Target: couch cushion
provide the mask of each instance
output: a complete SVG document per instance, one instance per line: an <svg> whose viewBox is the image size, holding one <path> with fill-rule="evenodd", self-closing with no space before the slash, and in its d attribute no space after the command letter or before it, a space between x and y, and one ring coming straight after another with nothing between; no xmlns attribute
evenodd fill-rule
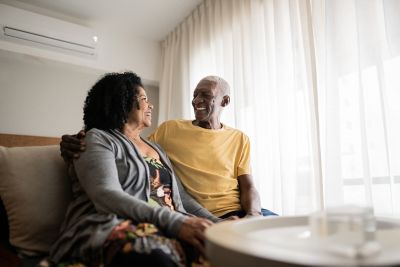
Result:
<svg viewBox="0 0 400 267"><path fill-rule="evenodd" d="M48 252L51 245L55 240L58 234L59 228L63 220L65 212L71 196L66 164L61 159L58 146L42 146L40 147L18 147L10 148L0 147L0 196L3 201L8 217L10 232L10 243L22 254L30 256L44 254Z"/></svg>

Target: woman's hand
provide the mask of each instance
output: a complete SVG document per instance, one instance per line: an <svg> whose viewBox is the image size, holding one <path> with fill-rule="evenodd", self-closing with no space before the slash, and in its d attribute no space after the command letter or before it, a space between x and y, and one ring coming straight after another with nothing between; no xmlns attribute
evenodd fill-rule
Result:
<svg viewBox="0 0 400 267"><path fill-rule="evenodd" d="M204 232L207 228L213 224L210 220L202 218L194 217L187 217L182 224L178 234L178 238L192 245L199 251L201 255L205 257L205 237Z"/></svg>
<svg viewBox="0 0 400 267"><path fill-rule="evenodd" d="M63 157L64 161L68 163L72 162L73 159L78 158L79 158L81 151L82 153L85 149L85 144L83 140L84 136L85 138L85 133L82 129L78 134L74 135L64 135L62 136L62 140L60 143L60 148L61 156Z"/></svg>

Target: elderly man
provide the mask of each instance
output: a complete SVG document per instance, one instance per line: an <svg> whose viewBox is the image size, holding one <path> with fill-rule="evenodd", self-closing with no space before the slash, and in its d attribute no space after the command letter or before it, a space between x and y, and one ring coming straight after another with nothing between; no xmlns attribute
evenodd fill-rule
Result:
<svg viewBox="0 0 400 267"><path fill-rule="evenodd" d="M153 142L158 143L166 152L170 159L177 174L185 188L196 200L216 216L223 218L235 215L240 217L262 215L276 215L265 209L261 209L259 195L254 186L250 165L250 145L249 138L242 132L221 123L220 119L222 111L230 102L228 83L222 78L215 76L209 76L202 79L195 88L192 103L195 115L195 120L170 120L161 124L149 138ZM61 144L61 151L64 158L69 158L73 155L77 156L76 151L85 149L78 145L80 141L71 136L65 135Z"/></svg>

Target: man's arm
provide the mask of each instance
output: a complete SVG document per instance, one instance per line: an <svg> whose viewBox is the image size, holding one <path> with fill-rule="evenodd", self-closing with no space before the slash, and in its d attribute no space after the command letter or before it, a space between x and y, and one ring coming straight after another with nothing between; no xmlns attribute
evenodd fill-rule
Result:
<svg viewBox="0 0 400 267"><path fill-rule="evenodd" d="M71 163L73 159L79 158L80 154L84 151L85 151L86 147L85 143L83 139L85 137L85 133L82 129L78 134L74 135L64 135L62 136L62 140L60 143L60 149L61 155L66 163Z"/></svg>
<svg viewBox="0 0 400 267"><path fill-rule="evenodd" d="M240 200L242 208L246 213L246 216L252 216L261 215L261 207L259 194L256 189L253 182L252 176L248 174L245 174L238 176L239 187L240 193Z"/></svg>

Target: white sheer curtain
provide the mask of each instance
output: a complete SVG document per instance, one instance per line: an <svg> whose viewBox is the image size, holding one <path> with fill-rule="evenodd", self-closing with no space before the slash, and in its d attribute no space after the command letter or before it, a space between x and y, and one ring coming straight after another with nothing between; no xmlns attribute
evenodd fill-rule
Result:
<svg viewBox="0 0 400 267"><path fill-rule="evenodd" d="M214 74L224 77L232 87L232 102L224 111L223 122L246 132L251 139L253 174L262 199L263 206L284 215L306 213L322 208L325 204L334 205L348 202L368 204L387 205L387 202L375 203L372 199L374 183L364 171L352 177L349 173L360 162L363 171L371 167L375 159L364 160L372 155L382 160L382 152L387 158L378 167L386 166L387 175L377 175L378 186L384 180L391 189L390 202L394 206L400 193L395 193L399 178L394 171L400 164L393 162L400 151L399 142L392 138L400 131L394 127L394 121L399 115L396 103L400 103L398 73L398 61L393 55L398 47L399 36L395 24L400 10L396 1L335 1L275 0L206 0L166 38L162 45L163 55L159 115L160 121L178 118L193 118L191 106L192 93L198 81L206 75ZM377 31L382 35L382 29L375 25L377 20L383 23L388 49L380 70L385 72L375 83L365 82L386 97L386 101L373 95L361 94L366 88L354 86L362 75L358 74L364 65L358 62L365 59L359 55L363 52L369 54L369 47L363 47L365 41L360 39L359 21L362 11L371 2L381 6L376 10L368 9L377 19L364 21L366 28L375 30L372 34L363 36L374 38ZM383 134L374 146L381 154L368 150L369 132L365 129L370 121L379 120ZM348 124L347 120L359 120L359 137L345 135ZM354 37L357 45L350 51L355 61L351 61L348 52L339 52L338 48L345 50ZM377 100L377 108L386 107L382 112L366 109L360 113L361 108ZM346 106L349 101L355 101L358 95L356 108L359 113L350 113ZM347 157L348 144L357 152L352 158ZM357 194L364 194L364 200L351 193L354 186L358 186ZM347 8L351 5L358 19L346 18L353 15ZM343 27L345 20L353 22L353 27ZM370 70L364 76L371 80ZM379 128L378 122L368 126ZM392 64L390 69L383 64ZM392 6L386 10L385 4ZM340 58L350 62L340 62ZM365 102L361 107L360 100Z"/></svg>
<svg viewBox="0 0 400 267"><path fill-rule="evenodd" d="M356 1L340 0L338 1L314 1L313 9L318 65L319 110L322 124L321 137L323 150L325 197L326 205L336 205L346 203L352 203L373 206L376 214L385 215L400 215L400 61L400 0L380 0Z"/></svg>

